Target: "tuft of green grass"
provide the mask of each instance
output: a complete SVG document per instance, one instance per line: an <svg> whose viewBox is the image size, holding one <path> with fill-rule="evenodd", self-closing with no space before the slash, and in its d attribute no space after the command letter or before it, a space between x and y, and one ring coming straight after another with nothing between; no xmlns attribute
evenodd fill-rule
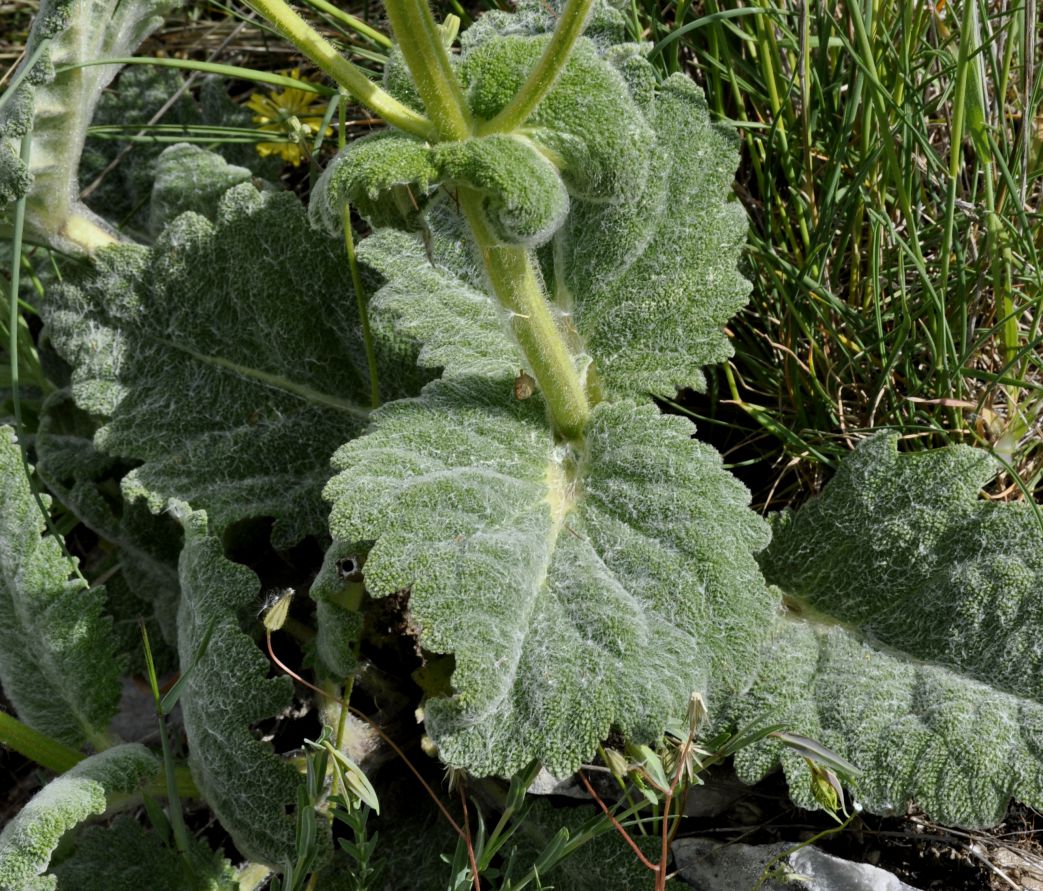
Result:
<svg viewBox="0 0 1043 891"><path fill-rule="evenodd" d="M1043 472L1043 270L1039 267L1043 243L1043 74L1035 0L914 4L893 0L842 0L834 4L757 0L751 3L631 0L633 36L656 44L651 57L664 71L688 70L705 86L712 110L738 124L744 147L737 191L751 218L748 276L755 284L750 309L731 327L737 356L717 376L704 416L732 446L734 461L759 464L760 500L776 505L819 483L824 471L870 427L894 426L914 449L958 440L991 448L1013 471L996 495L1016 497L1039 487Z"/></svg>

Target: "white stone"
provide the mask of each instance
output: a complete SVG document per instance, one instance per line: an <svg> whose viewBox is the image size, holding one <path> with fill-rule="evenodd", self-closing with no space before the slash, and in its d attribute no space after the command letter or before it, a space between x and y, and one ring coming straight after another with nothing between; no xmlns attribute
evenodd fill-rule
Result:
<svg viewBox="0 0 1043 891"><path fill-rule="evenodd" d="M793 847L794 843L756 846L718 843L711 839L679 839L673 846L674 858L682 879L698 891L752 891L769 861ZM761 891L915 891L919 891L885 870L868 864L846 861L828 854L811 845L794 852L775 866L783 866L779 876L785 875L784 883L773 879L764 883Z"/></svg>

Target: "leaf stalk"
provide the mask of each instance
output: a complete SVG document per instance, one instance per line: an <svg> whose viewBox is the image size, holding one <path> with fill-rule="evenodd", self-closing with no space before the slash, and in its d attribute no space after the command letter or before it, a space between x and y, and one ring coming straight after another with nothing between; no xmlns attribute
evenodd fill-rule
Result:
<svg viewBox="0 0 1043 891"><path fill-rule="evenodd" d="M403 104L371 81L362 69L343 58L336 49L283 0L248 0L250 5L270 22L298 49L356 99L391 125L420 138L427 139L433 135L432 125L429 120Z"/></svg>
<svg viewBox="0 0 1043 891"><path fill-rule="evenodd" d="M503 307L511 313L510 324L512 331L527 359L546 402L555 430L568 439L581 439L589 417L590 407L572 355L549 307L531 253L522 247L498 243L484 214L479 193L466 188L460 188L460 205L475 238L492 290Z"/></svg>
<svg viewBox="0 0 1043 891"><path fill-rule="evenodd" d="M549 91L566 65L574 46L584 30L594 0L567 0L558 22L549 41L536 65L529 74L525 82L508 104L490 121L479 124L477 131L479 135L485 135L512 131L524 126L540 102Z"/></svg>
<svg viewBox="0 0 1043 891"><path fill-rule="evenodd" d="M450 140L462 140L474 134L474 125L470 109L464 97L463 89L452 67L442 34L435 22L427 0L387 0L385 7L394 35L439 138Z"/></svg>

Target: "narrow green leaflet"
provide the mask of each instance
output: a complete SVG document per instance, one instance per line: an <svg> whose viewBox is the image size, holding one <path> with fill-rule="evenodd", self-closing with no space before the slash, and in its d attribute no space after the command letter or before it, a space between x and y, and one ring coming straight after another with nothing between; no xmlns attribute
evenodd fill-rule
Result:
<svg viewBox="0 0 1043 891"><path fill-rule="evenodd" d="M212 635L203 656L189 676L180 700L189 750L189 764L197 786L241 852L248 858L275 866L294 861L295 842L294 821L288 811L296 804L301 775L252 732L253 725L287 709L292 702L292 686L288 677L267 678L269 662L240 626L240 617L250 616L256 625L260 583L250 569L225 559L220 539L208 533L206 516L183 505L174 505L185 528L185 543L179 566L182 594L178 616L178 642L182 671L194 662L204 633L213 625Z"/></svg>
<svg viewBox="0 0 1043 891"><path fill-rule="evenodd" d="M106 597L103 588L88 589L80 579L70 579L72 568L58 540L46 534L41 510L29 487L20 451L10 427L0 427L0 683L21 720L35 729L67 744L78 745L87 739L99 747L106 742L106 731L119 703L121 671L110 620L102 615Z"/></svg>
<svg viewBox="0 0 1043 891"><path fill-rule="evenodd" d="M143 463L123 480L127 498L143 497L158 511L173 497L207 511L215 531L246 517L274 516L273 543L283 547L308 534L325 534L325 511L318 493L329 476L329 455L364 427L368 414L369 377L352 286L341 242L312 231L297 199L289 193L260 193L248 182L231 189L222 199L215 224L192 212L178 217L151 250L126 245L99 252L92 270L45 305L47 331L56 348L73 367L72 391L80 408L107 419L95 438L100 450ZM377 332L382 391L390 398L417 387L412 344Z"/></svg>
<svg viewBox="0 0 1043 891"><path fill-rule="evenodd" d="M49 891L58 887L55 876L44 875L52 854L65 833L91 816L102 814L120 799L137 791L144 781L158 774L160 769L158 761L146 748L138 744L127 744L109 749L85 759L67 772L46 785L0 832L0 888L11 891Z"/></svg>
<svg viewBox="0 0 1043 891"><path fill-rule="evenodd" d="M821 496L797 512L779 517L771 546L761 557L767 579L785 590L792 614L781 621L765 654L762 674L735 710L739 720L780 721L830 747L863 770L853 786L860 801L875 812L901 811L913 800L940 822L974 826L995 824L1012 796L1027 804L1043 807L1043 626L1043 531L1032 505L991 503L977 494L997 470L987 452L964 447L899 456L895 438L885 435L868 440L846 461ZM770 745L739 753L736 764L745 779L758 779L777 762L779 751ZM783 754L783 763L798 777L797 763ZM810 806L808 793L798 788L795 797Z"/></svg>
<svg viewBox="0 0 1043 891"><path fill-rule="evenodd" d="M715 451L692 440L690 423L629 402L595 407L583 452L555 444L538 397L518 402L509 376L498 379L462 378L434 382L416 399L390 404L377 413L371 433L340 448L333 460L340 473L327 485L326 497L334 503L329 525L335 538L347 543L373 541L364 570L368 591L379 598L408 588L410 618L426 651L454 654L453 696L426 703L427 728L445 761L480 774L509 774L535 758L557 773L571 772L615 726L632 738L654 739L670 716L682 714L694 689L713 700L742 683L747 654L758 647L776 606L751 555L768 540L764 523L748 508L748 492L724 470Z"/></svg>
<svg viewBox="0 0 1043 891"><path fill-rule="evenodd" d="M0 177L0 195L16 196L28 189L26 220L30 233L56 247L73 251L91 251L116 239L109 228L80 202L77 173L87 129L103 91L120 68L116 64L61 70L55 76L55 69L100 59L127 56L162 22L162 16L179 2L172 0L43 0L27 45L25 65L29 65L37 48L43 45L42 53L0 115L0 157L6 157ZM31 128L32 149L28 172L19 162L8 171L11 155L17 155L17 140ZM9 189L10 181L19 185Z"/></svg>

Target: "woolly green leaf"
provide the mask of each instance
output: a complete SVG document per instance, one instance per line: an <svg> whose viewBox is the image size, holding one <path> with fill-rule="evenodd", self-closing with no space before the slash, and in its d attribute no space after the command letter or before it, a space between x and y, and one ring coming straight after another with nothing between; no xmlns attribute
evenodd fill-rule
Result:
<svg viewBox="0 0 1043 891"><path fill-rule="evenodd" d="M655 150L651 169L641 190L614 203L573 200L566 221L544 253L544 272L554 304L591 358L606 392L619 394L672 393L680 386L702 387L701 365L722 360L732 353L722 325L745 303L749 285L736 268L746 231L746 218L740 204L727 202L736 163L736 141L732 131L711 123L701 91L687 79L674 76L659 89L654 102ZM447 375L523 368L525 364L480 274L464 233L447 202L428 215L431 233L425 245L408 243L407 237L380 232L363 242L359 254L388 280L373 305L399 318L402 330L423 341L422 363L445 366ZM644 59L623 53L623 57L648 67Z"/></svg>
<svg viewBox="0 0 1043 891"><path fill-rule="evenodd" d="M844 462L821 496L794 514L784 514L776 524L776 536L761 560L768 580L784 588L796 614L782 621L765 656L763 672L736 711L740 720L779 721L833 749L863 770L853 783L856 797L875 812L901 812L913 800L939 822L984 826L1000 820L1010 796L1037 807L1043 805L1043 633L1043 532L1031 505L990 503L977 494L997 469L987 453L962 446L922 454L898 455L894 436L868 440ZM779 760L777 747L763 746L738 754L736 763L745 779L757 779ZM800 759L782 754L783 762L796 783ZM809 794L797 787L794 797L810 807Z"/></svg>
<svg viewBox="0 0 1043 891"><path fill-rule="evenodd" d="M641 188L648 173L654 135L640 108L633 100L620 73L599 55L596 45L583 38L576 45L557 81L536 109L526 125L531 134L559 158L563 179L573 197L612 202L628 200ZM544 51L549 35L526 37L510 35L479 40L462 39L464 50L460 71L472 109L478 118L493 119L516 93Z"/></svg>
<svg viewBox="0 0 1043 891"><path fill-rule="evenodd" d="M483 194L482 205L497 235L503 242L533 247L545 243L564 221L569 207L569 196L556 168L529 140L513 136L493 135L488 137L440 144L433 149L435 161L445 182L466 185Z"/></svg>
<svg viewBox="0 0 1043 891"><path fill-rule="evenodd" d="M82 580L70 580L71 566L58 539L44 535L45 525L41 510L29 487L21 453L9 426L0 428L0 679L5 693L24 723L55 739L74 745L89 740L100 746L118 705L120 669L110 621L102 616L106 595L102 588L87 589Z"/></svg>
<svg viewBox="0 0 1043 891"><path fill-rule="evenodd" d="M181 528L170 516L154 515L140 502L130 503L113 496L126 469L118 460L96 450L92 442L98 425L75 405L68 391L57 391L46 400L35 440L38 473L59 501L92 531L119 549L119 573L106 584L110 612L114 617L121 652L128 653L132 662L142 659L141 634L136 617L153 615L157 629L168 644L176 644L176 614L179 591L176 566L182 540ZM150 627L154 647L159 645ZM131 597L119 597L123 590Z"/></svg>
<svg viewBox="0 0 1043 891"><path fill-rule="evenodd" d="M147 749L137 743L112 748L87 758L42 788L4 828L0 836L0 887L14 891L46 891L57 887L56 877L43 875L53 852L66 832L93 815L103 814L113 801L136 792L143 781L159 773L159 762Z"/></svg>
<svg viewBox="0 0 1043 891"><path fill-rule="evenodd" d="M498 37L537 36L553 32L564 6L563 0L519 0L511 12L495 9L485 12L459 36L463 47L474 46ZM584 37L603 49L620 44L627 39L627 23L622 13L610 0L592 0L583 33Z"/></svg>
<svg viewBox="0 0 1043 891"><path fill-rule="evenodd" d="M89 124L103 91L118 71L118 65L105 65L65 70L55 76L55 67L70 66L103 58L127 56L162 22L162 16L179 0L44 0L30 33L24 65L28 65L37 46L48 40L39 69L31 73L0 116L0 144L6 141L8 149L30 127L33 135L29 172L33 177L26 210L26 227L36 237L64 250L90 251L117 239L78 199L77 171ZM9 164L5 161L0 193L11 193ZM14 172L24 182L24 168Z"/></svg>
<svg viewBox="0 0 1043 891"><path fill-rule="evenodd" d="M343 206L346 201L374 226L391 226L415 230L419 215L426 205L429 194L438 177L438 172L433 164L429 146L414 139L388 132L382 132L352 142L333 160L317 183L311 199L310 210L313 221L334 235L343 231Z"/></svg>
<svg viewBox="0 0 1043 891"><path fill-rule="evenodd" d="M59 352L73 366L72 389L80 408L108 419L95 440L102 451L143 462L122 481L127 498L144 497L158 511L173 497L207 510L215 531L246 517L275 516L273 540L277 548L325 530L325 512L319 497L333 450L363 428L368 414L369 378L356 306L342 244L313 232L296 198L288 193L259 193L247 183L225 193L215 224L191 212L178 218L150 251L125 245L98 253L93 270L44 307L49 334ZM390 398L416 388L412 345L376 332L382 391Z"/></svg>
<svg viewBox="0 0 1043 891"><path fill-rule="evenodd" d="M730 128L712 123L701 90L687 78L675 74L657 91L654 109L655 143L652 166L643 188L613 204L575 202L565 225L555 239L553 261L548 263L548 288L563 309L574 312L574 323L609 390L623 394L654 393L671 394L679 387L703 388L702 365L721 362L733 353L721 328L745 304L750 287L736 267L748 230L744 210L736 201L729 202L738 156L738 140Z"/></svg>
<svg viewBox="0 0 1043 891"><path fill-rule="evenodd" d="M149 230L158 234L181 213L192 211L214 221L217 216L220 198L233 186L252 180L252 172L246 168L228 164L222 156L190 144L176 144L166 148L157 158L149 212Z"/></svg>
<svg viewBox="0 0 1043 891"><path fill-rule="evenodd" d="M442 217L445 222L435 227L429 245L434 262L430 260L423 244L415 237L390 229L380 230L360 243L358 257L384 276L385 284L374 296L371 306L375 312L386 314L402 332L422 343L418 361L423 367L444 368L447 376L474 375L501 376L518 370L524 363L520 351L511 339L496 301L482 285L480 272L470 261L466 247L461 240L448 238L444 233L453 220Z"/></svg>
<svg viewBox="0 0 1043 891"><path fill-rule="evenodd" d="M339 679L349 677L358 668L354 650L363 630L361 614L358 609L349 609L345 601L360 603L362 598L360 565L362 561L359 549L342 542L334 542L326 553L321 567L308 593L316 602L316 627L315 650L325 670L331 677Z"/></svg>
<svg viewBox="0 0 1043 891"><path fill-rule="evenodd" d="M209 850L202 842L192 841L186 859L171 847L165 847L156 833L147 831L131 817L119 816L110 827L92 826L78 835L74 852L53 869L60 890L81 891L140 891L143 887L155 891L232 891L239 887L233 870L227 860Z"/></svg>
<svg viewBox="0 0 1043 891"><path fill-rule="evenodd" d="M287 810L295 805L302 776L253 734L251 726L290 707L293 687L288 677L267 678L269 662L240 627L240 618L248 614L256 627L259 583L252 570L224 558L221 541L209 533L204 512L191 512L186 505L174 505L186 532L179 567L182 595L178 615L178 644L182 671L195 661L203 635L212 627L210 642L185 683L180 701L189 751L189 764L196 784L240 851L250 859L275 865L295 859L295 829Z"/></svg>
<svg viewBox="0 0 1043 891"><path fill-rule="evenodd" d="M569 197L556 168L532 142L522 137L499 135L431 145L391 133L382 133L352 143L329 165L319 182L312 201L312 218L334 234L343 227L343 205L346 200L374 226L391 226L408 230L419 228L418 221L436 181L449 185L466 185L483 194L483 207L498 236L508 243L534 246L545 243L560 226L568 211Z"/></svg>
<svg viewBox="0 0 1043 891"><path fill-rule="evenodd" d="M313 212L332 232L338 225L342 203L347 198L375 226L393 225L413 228L435 182L469 186L484 194L484 207L498 236L505 242L532 247L546 242L563 222L569 207L568 193L598 202L625 202L644 188L655 138L649 123L629 92L626 80L612 63L601 56L597 44L581 38L555 84L536 109L522 134L498 134L432 145L394 133L378 134L347 148L331 165L317 190ZM479 27L462 35L463 54L457 68L476 118L492 119L508 103L542 54L550 35ZM408 102L414 93L395 53L386 70L388 88Z"/></svg>
<svg viewBox="0 0 1043 891"><path fill-rule="evenodd" d="M375 540L364 568L367 589L378 598L409 588L411 621L425 650L454 655L453 697L427 702L427 727L445 761L480 774L508 774L536 758L561 775L573 771L614 726L633 738L654 738L670 716L683 714L693 689L715 699L723 686L740 685L747 652L756 646L774 608L750 552L766 544L765 525L747 508L748 492L722 469L718 454L691 439L689 422L629 403L596 406L582 454L553 442L539 397L518 402L507 379L453 379L429 384L420 398L387 405L376 416L372 432L338 450L333 462L340 472L325 489L332 503L330 530L343 543Z"/></svg>

